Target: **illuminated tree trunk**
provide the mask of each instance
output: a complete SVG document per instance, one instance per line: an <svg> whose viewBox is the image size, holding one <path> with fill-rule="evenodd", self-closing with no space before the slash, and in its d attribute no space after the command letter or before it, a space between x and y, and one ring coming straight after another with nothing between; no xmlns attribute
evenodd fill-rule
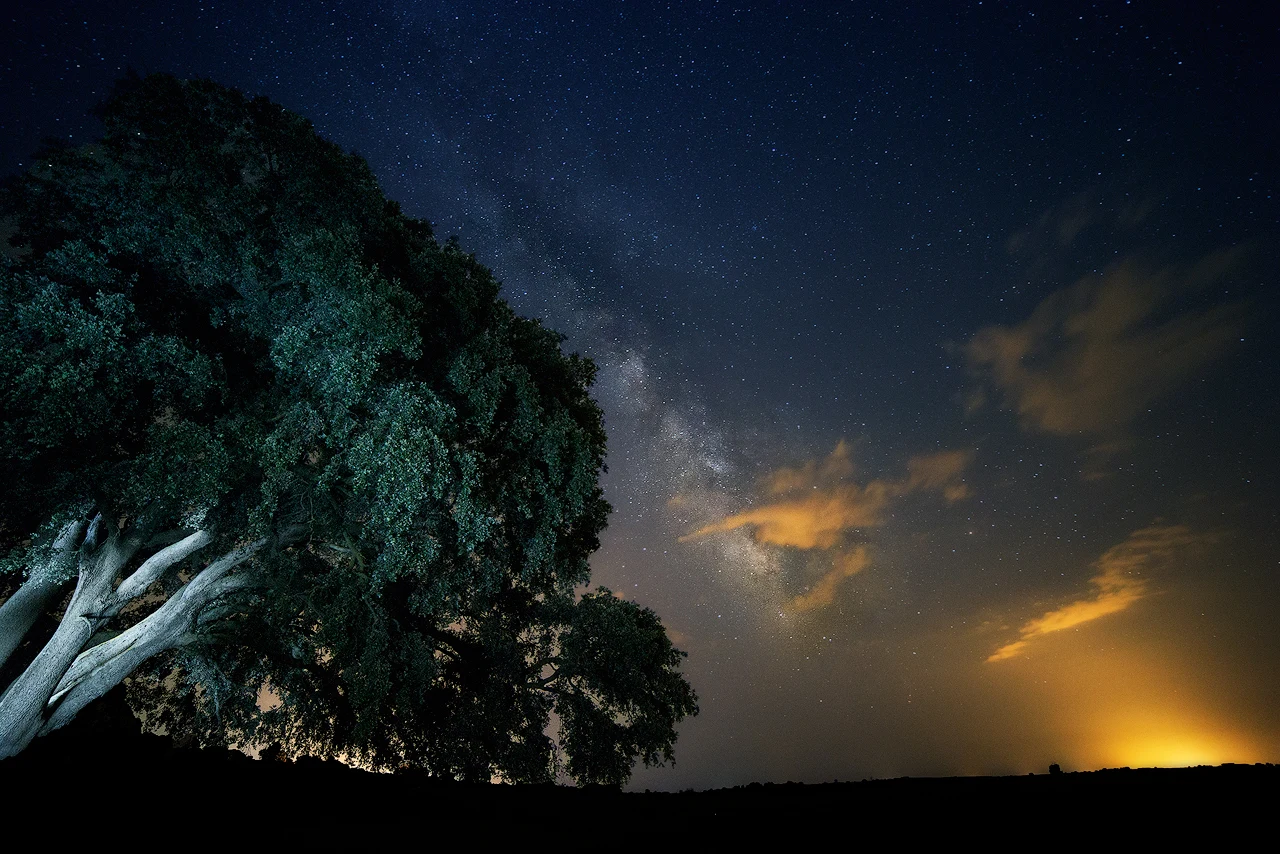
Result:
<svg viewBox="0 0 1280 854"><path fill-rule="evenodd" d="M200 626L220 617L226 610L211 606L252 584L248 576L230 574L267 543L265 539L240 547L215 560L144 619L113 638L85 649L98 627L119 614L122 608L147 590L162 574L213 540L209 532L197 531L157 551L116 586L116 579L143 546L140 534L113 532L97 545L100 519L88 526L68 526L54 546L54 560L79 555L79 573L75 590L52 638L0 697L0 759L20 753L35 738L68 723L86 705L116 686L146 659L194 640ZM46 567L30 573L28 580L0 609L0 663L6 660L45 609L53 604L61 587L56 574Z"/></svg>
<svg viewBox="0 0 1280 854"><path fill-rule="evenodd" d="M0 666L3 666L41 615L52 605L54 598L64 586L62 571L74 558L84 539L88 525L84 520L67 524L55 542L50 560L44 565L32 568L27 579L15 593L0 606Z"/></svg>

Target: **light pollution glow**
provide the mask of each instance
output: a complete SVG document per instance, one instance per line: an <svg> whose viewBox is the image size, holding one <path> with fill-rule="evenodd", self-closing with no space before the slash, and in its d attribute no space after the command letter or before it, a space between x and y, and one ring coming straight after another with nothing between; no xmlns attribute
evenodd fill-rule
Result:
<svg viewBox="0 0 1280 854"><path fill-rule="evenodd" d="M1129 644L1132 609L1148 604L1142 619L1151 622L1170 602L1166 571L1200 561L1217 536L1185 525L1155 522L1108 546L1092 563L1088 592L1064 596L1038 616L1017 618L1012 610L973 639L1016 634L975 657L972 643L939 646L944 695L957 691L977 714L966 723L954 716L954 767L966 767L966 756L987 755L1037 768L1046 752L1069 768L1173 766L1261 761L1275 751L1211 698L1215 675L1192 668L1183 649ZM1097 460L1131 451L1135 443L1118 431L1136 415L1134 383L1145 386L1137 398L1143 405L1185 381L1219 352L1223 338L1239 330L1223 311L1174 316L1152 331L1138 326L1164 298L1170 273L1153 285L1123 266L1108 272L1097 284L1078 284L1073 295L1053 295L1015 335L1024 350L1042 350L1049 344L1034 340L1059 324L1085 343L1069 344L1037 369L997 370L995 383L1015 399L1026 431L1096 433L1104 440L1086 451ZM857 480L850 444L842 440L827 457L777 469L760 479L754 506L703 523L679 539L686 544L744 531L754 545L769 554L824 554L830 568L799 591L790 591L776 610L778 618L803 617L831 610L878 561L868 541L889 523L892 508L912 493L940 493L948 507L976 495L964 476L976 459L973 451L955 450L910 458L906 477ZM992 327L977 334L969 353L973 365L1002 362L987 345L1006 334ZM1203 263L1191 279L1205 279L1229 265L1229 254ZM1103 414L1092 416L1067 415L1088 404ZM1168 623L1149 629L1150 638L1167 637ZM976 765L969 772L990 773L1008 766ZM975 661L995 670L984 675L973 669ZM682 495L670 504L683 509L691 503ZM1082 482L1101 478L1085 468ZM1021 366L1024 352L1005 360ZM1184 357L1166 359L1170 347ZM1106 380L1099 391L1094 375Z"/></svg>
<svg viewBox="0 0 1280 854"><path fill-rule="evenodd" d="M1083 769L1110 767L1182 767L1195 765L1265 761L1276 748L1249 732L1249 725L1217 692L1226 687L1222 674L1199 672L1199 662L1188 661L1167 649L1122 637L1124 632L1107 630L1102 620L1088 629L1092 637L1066 637L1038 663L1022 659L1022 669L1009 684L1034 698L1032 706L1055 734L1064 766ZM1043 674L1052 674L1051 687L1042 680Z"/></svg>

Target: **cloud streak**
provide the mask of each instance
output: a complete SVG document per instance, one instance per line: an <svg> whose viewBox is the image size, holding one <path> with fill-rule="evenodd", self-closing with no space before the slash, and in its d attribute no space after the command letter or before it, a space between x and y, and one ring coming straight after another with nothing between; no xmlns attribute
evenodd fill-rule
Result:
<svg viewBox="0 0 1280 854"><path fill-rule="evenodd" d="M1060 204L1044 212L1033 225L1012 235L1006 242L1006 249L1012 255L1032 259L1040 258L1071 247L1080 235L1092 229L1120 232L1140 226L1158 207L1161 198L1149 188L1131 186L1127 188L1112 188L1094 187L1073 195Z"/></svg>
<svg viewBox="0 0 1280 854"><path fill-rule="evenodd" d="M844 580L864 570L869 564L869 557L865 546L859 546L851 552L836 555L833 568L806 592L790 600L784 610L794 613L801 613L829 606L834 603L837 589Z"/></svg>
<svg viewBox="0 0 1280 854"><path fill-rule="evenodd" d="M987 658L987 662L1006 660L1023 654L1030 643L1038 637L1072 628L1127 609L1149 593L1149 579L1146 574L1159 564L1166 561L1179 549L1204 541L1206 537L1194 535L1186 526L1154 526L1135 531L1122 543L1109 549L1093 564L1099 573L1089 581L1096 591L1091 595L1074 600L1025 623L1019 630L1019 639L1002 646Z"/></svg>
<svg viewBox="0 0 1280 854"><path fill-rule="evenodd" d="M952 451L915 457L908 462L908 476L899 480L875 479L863 486L840 479L853 474L847 445L842 441L826 460L797 469L781 469L765 478L767 491L781 499L721 519L680 538L684 542L746 527L758 542L802 549L829 549L841 543L847 531L882 526L890 502L917 491L936 491L952 502L968 496L968 489L960 478L971 457L970 452Z"/></svg>
<svg viewBox="0 0 1280 854"><path fill-rule="evenodd" d="M1240 249L1211 254L1189 269L1146 270L1133 261L1115 265L1099 277L1089 277L1046 298L1024 322L1012 326L992 325L977 331L966 347L967 362L1002 394L1006 406L1017 412L1024 427L1056 435L1113 433L1223 354L1244 328L1243 303L1233 303L1199 311L1190 310L1157 320L1172 298L1218 282L1239 265Z"/></svg>
<svg viewBox="0 0 1280 854"><path fill-rule="evenodd" d="M679 538L682 543L745 529L752 541L763 546L805 550L824 550L832 552L833 567L806 593L791 600L786 610L802 613L832 604L841 581L865 569L870 562L865 545L849 548L849 539L857 532L884 525L889 507L896 501L915 492L939 493L950 503L967 497L970 491L961 478L973 455L965 451L950 451L914 457L908 461L906 477L898 479L874 479L863 485L853 482L854 469L848 445L842 440L828 457L820 461L810 461L798 468L780 468L763 479L764 492L772 499L754 508L725 516Z"/></svg>

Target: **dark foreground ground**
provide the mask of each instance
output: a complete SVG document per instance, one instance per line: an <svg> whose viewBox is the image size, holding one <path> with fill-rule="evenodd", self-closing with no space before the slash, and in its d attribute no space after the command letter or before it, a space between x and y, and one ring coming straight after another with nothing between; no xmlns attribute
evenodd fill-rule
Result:
<svg viewBox="0 0 1280 854"><path fill-rule="evenodd" d="M168 826L207 841L249 827L299 843L326 848L367 840L372 836L427 833L447 829L472 837L465 847L506 840L579 841L626 848L660 843L658 832L670 841L717 838L723 840L784 836L794 841L840 834L850 846L885 835L902 843L942 837L1002 847L1053 848L1191 836L1234 847L1261 832L1271 840L1280 805L1280 764L1230 765L1176 769L1120 769L1004 777L906 778L820 784L758 784L711 791L668 793L530 786L462 785L411 775L372 774L326 761L257 761L237 752L177 749L167 739L125 731L98 720L40 739L22 755L0 762L0 798L8 815L91 835L129 827Z"/></svg>

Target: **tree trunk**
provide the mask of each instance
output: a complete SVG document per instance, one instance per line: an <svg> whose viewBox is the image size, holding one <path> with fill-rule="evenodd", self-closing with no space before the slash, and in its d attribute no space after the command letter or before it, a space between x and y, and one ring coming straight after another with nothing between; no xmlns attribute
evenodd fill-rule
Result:
<svg viewBox="0 0 1280 854"><path fill-rule="evenodd" d="M53 599L65 585L66 581L56 582L44 577L33 575L27 579L17 591L0 606L0 668L7 662L10 656L21 644L27 633L52 604Z"/></svg>
<svg viewBox="0 0 1280 854"><path fill-rule="evenodd" d="M249 576L229 574L266 544L265 538L235 550L211 563L151 614L121 634L87 650L83 648L101 624L119 614L124 605L146 591L164 572L210 542L213 537L200 530L154 553L116 587L114 582L142 545L140 533L125 535L113 532L100 547L92 551L95 524L86 539L83 525L57 541L72 553L85 538L76 590L55 633L31 664L0 694L0 759L20 753L33 739L68 723L79 710L117 685L147 658L194 640L201 616L211 604L251 585ZM0 609L0 640L14 649L58 590L55 573L35 573Z"/></svg>
<svg viewBox="0 0 1280 854"><path fill-rule="evenodd" d="M123 537L113 533L99 549L82 559L80 576L71 601L53 636L29 666L8 687L0 698L0 760L23 750L38 733L45 722L44 708L55 687L92 635L99 620L98 613L109 599L116 576L141 545L134 537Z"/></svg>
<svg viewBox="0 0 1280 854"><path fill-rule="evenodd" d="M229 572L256 552L267 541L261 540L226 555L210 565L149 616L121 634L80 654L54 689L48 701L49 717L37 734L43 735L69 723L82 708L114 687L150 657L197 640L197 623L203 609L229 594L251 586L251 580L243 576L228 576Z"/></svg>
<svg viewBox="0 0 1280 854"><path fill-rule="evenodd" d="M46 565L31 567L26 580L14 594L0 606L0 668L6 663L9 657L21 644L27 633L39 618L52 604L53 600L66 584L62 574L67 564L74 560L75 552L82 543L87 527L87 521L69 523L56 539L50 559Z"/></svg>

